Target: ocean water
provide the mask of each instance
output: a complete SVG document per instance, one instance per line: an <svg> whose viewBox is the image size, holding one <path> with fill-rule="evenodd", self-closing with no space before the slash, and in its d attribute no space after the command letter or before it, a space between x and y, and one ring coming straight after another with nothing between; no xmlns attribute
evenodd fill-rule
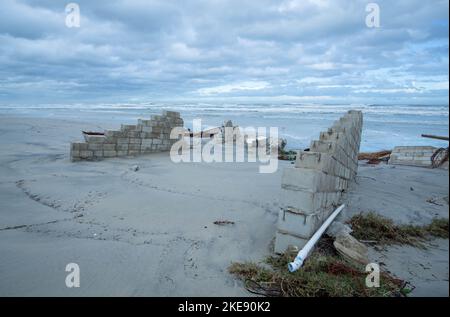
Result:
<svg viewBox="0 0 450 317"><path fill-rule="evenodd" d="M0 115L9 115L29 117L39 117L83 120L91 122L97 126L107 123L118 126L122 123L135 123L138 118L145 118L153 114L159 114L163 109L179 111L184 119L186 127L192 127L192 119L201 119L204 128L212 127L220 125L226 120L232 120L234 124L244 127L278 127L280 136L288 139L287 147L291 149L301 149L309 147L310 141L318 138L320 131L325 131L337 119L350 109L357 109L363 111L364 121L361 151L373 151L392 148L399 145L431 145L439 147L448 147L448 142L423 138L421 134L449 135L449 105L437 106L413 105L334 105L312 104L212 104L204 103L186 104L166 103L150 104L98 104L94 105L82 104L60 105L20 106L0 106Z"/></svg>

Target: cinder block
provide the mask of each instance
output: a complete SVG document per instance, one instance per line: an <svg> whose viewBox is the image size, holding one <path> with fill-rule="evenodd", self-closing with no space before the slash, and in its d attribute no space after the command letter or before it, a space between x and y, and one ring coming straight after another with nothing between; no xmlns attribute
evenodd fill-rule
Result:
<svg viewBox="0 0 450 317"><path fill-rule="evenodd" d="M78 150L72 150L71 148L70 153L70 158L72 159L76 159L78 158L79 160L80 156L80 151Z"/></svg>
<svg viewBox="0 0 450 317"><path fill-rule="evenodd" d="M396 160L390 159L389 162L389 164L394 165L401 165L412 166L427 167L431 167L431 161L410 160Z"/></svg>
<svg viewBox="0 0 450 317"><path fill-rule="evenodd" d="M85 139L87 143L103 143L105 140L105 136L101 135L90 135L84 134Z"/></svg>
<svg viewBox="0 0 450 317"><path fill-rule="evenodd" d="M108 137L108 135L105 139L105 143L110 144L117 144L117 137Z"/></svg>
<svg viewBox="0 0 450 317"><path fill-rule="evenodd" d="M131 138L129 139L135 138L139 138L140 136L140 132L138 131L128 131L127 133L127 137Z"/></svg>
<svg viewBox="0 0 450 317"><path fill-rule="evenodd" d="M154 121L160 121L162 120L162 116L160 115L151 115L151 120Z"/></svg>
<svg viewBox="0 0 450 317"><path fill-rule="evenodd" d="M136 131L137 127L136 125L128 125L122 124L121 127L121 131L127 131L125 132L132 131Z"/></svg>
<svg viewBox="0 0 450 317"><path fill-rule="evenodd" d="M105 144L107 143L103 144L103 150L108 151L115 151L116 149L116 144Z"/></svg>
<svg viewBox="0 0 450 317"><path fill-rule="evenodd" d="M82 150L87 150L88 148L88 144L83 142L73 142L75 143L71 143L71 149L79 151Z"/></svg>
<svg viewBox="0 0 450 317"><path fill-rule="evenodd" d="M142 140L139 138L130 138L129 141L130 146L132 144L140 144Z"/></svg>
<svg viewBox="0 0 450 317"><path fill-rule="evenodd" d="M335 191L337 185L338 179L337 177L327 174L326 174L319 170L310 169L304 168L288 167L283 170L282 181L282 188L288 189L305 191L314 192L320 192Z"/></svg>
<svg viewBox="0 0 450 317"><path fill-rule="evenodd" d="M162 127L157 126L153 126L155 127L152 127L152 133L160 135L159 134L161 133L162 129Z"/></svg>
<svg viewBox="0 0 450 317"><path fill-rule="evenodd" d="M143 126L142 131L143 132L147 132L149 133L153 131L153 127L149 126Z"/></svg>
<svg viewBox="0 0 450 317"><path fill-rule="evenodd" d="M136 156L136 155L140 154L140 151L138 150L129 150L128 153L128 155L132 156Z"/></svg>
<svg viewBox="0 0 450 317"><path fill-rule="evenodd" d="M321 209L325 204L326 199L323 192L312 192L291 190L282 188L281 193L281 201L282 207L294 209L302 212L306 214L311 214L315 213Z"/></svg>
<svg viewBox="0 0 450 317"><path fill-rule="evenodd" d="M337 146L335 142L325 141L319 141L315 140L311 142L310 149L313 152L333 153L337 152L336 151L336 146Z"/></svg>
<svg viewBox="0 0 450 317"><path fill-rule="evenodd" d="M88 143L88 150L97 151L99 151L103 150L103 145L105 144L101 143Z"/></svg>
<svg viewBox="0 0 450 317"><path fill-rule="evenodd" d="M139 125L143 126L142 131L145 131L143 129L145 128L143 127L148 127L152 126L150 125L152 121L150 120L138 119L138 125Z"/></svg>
<svg viewBox="0 0 450 317"><path fill-rule="evenodd" d="M428 151L433 152L437 149L435 147L431 146L397 146L393 149L392 153L403 152L409 152Z"/></svg>
<svg viewBox="0 0 450 317"><path fill-rule="evenodd" d="M321 210L316 213L307 215L290 209L284 209L280 210L278 219L278 223L277 227L279 231L281 231L293 234L299 237L307 239L312 236L315 232L326 219L332 211L332 207L328 207Z"/></svg>
<svg viewBox="0 0 450 317"><path fill-rule="evenodd" d="M139 138L144 139L150 139L154 137L152 133L150 132L140 132Z"/></svg>
<svg viewBox="0 0 450 317"><path fill-rule="evenodd" d="M128 151L129 145L128 143L124 144L117 144L116 148L117 150L118 151Z"/></svg>
<svg viewBox="0 0 450 317"><path fill-rule="evenodd" d="M107 130L106 132L105 130L105 137L109 137L116 138L122 137L124 135L122 131L111 130Z"/></svg>
<svg viewBox="0 0 450 317"><path fill-rule="evenodd" d="M117 144L120 145L128 145L130 143L129 138L118 138L117 140Z"/></svg>
<svg viewBox="0 0 450 317"><path fill-rule="evenodd" d="M176 118L180 117L180 113L179 112L171 111L164 110L162 113L163 116L173 117Z"/></svg>
<svg viewBox="0 0 450 317"><path fill-rule="evenodd" d="M127 150L123 151L122 150L118 150L117 152L117 156L126 156L128 155L128 151Z"/></svg>
<svg viewBox="0 0 450 317"><path fill-rule="evenodd" d="M141 143L142 146L151 146L152 144L152 139L143 139Z"/></svg>
<svg viewBox="0 0 450 317"><path fill-rule="evenodd" d="M117 155L117 151L103 151L103 156L106 157L116 157Z"/></svg>
<svg viewBox="0 0 450 317"><path fill-rule="evenodd" d="M141 148L141 144L139 143L134 144L130 143L128 147L129 152L130 150L133 151L139 151Z"/></svg>
<svg viewBox="0 0 450 317"><path fill-rule="evenodd" d="M339 201L342 195L342 192L336 191L338 192L334 192L326 193L326 208L331 207L337 207L339 203Z"/></svg>
<svg viewBox="0 0 450 317"><path fill-rule="evenodd" d="M332 155L328 153L314 152L306 152L300 151L297 156L295 164L295 167L299 167L303 168L319 170L327 174L345 178L349 173L348 169L341 163L336 160Z"/></svg>
<svg viewBox="0 0 450 317"><path fill-rule="evenodd" d="M96 150L98 151L93 151L93 156L97 158L102 158L103 156L103 151L101 150Z"/></svg>
<svg viewBox="0 0 450 317"><path fill-rule="evenodd" d="M178 118L176 119L171 122L171 126L174 127L182 127L184 124L184 122L182 118Z"/></svg>
<svg viewBox="0 0 450 317"><path fill-rule="evenodd" d="M93 151L87 150L82 150L84 151L80 151L80 158L84 159L88 159L93 157Z"/></svg>

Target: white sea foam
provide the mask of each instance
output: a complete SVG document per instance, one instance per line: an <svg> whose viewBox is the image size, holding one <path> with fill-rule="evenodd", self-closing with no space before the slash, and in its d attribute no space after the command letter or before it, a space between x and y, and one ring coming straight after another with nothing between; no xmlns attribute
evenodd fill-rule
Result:
<svg viewBox="0 0 450 317"><path fill-rule="evenodd" d="M73 119L81 119L91 122L99 121L116 123L135 122L137 118L159 113L164 109L168 109L181 112L186 126L190 128L190 121L194 118L202 118L206 127L214 127L229 119L243 127L250 126L274 126L279 127L281 136L287 139L289 148L303 148L308 147L311 140L318 137L319 132L328 128L332 121L337 119L349 109L358 109L364 112L364 129L361 149L366 151L392 147L396 145L427 145L444 146L443 142L420 138L421 133L448 135L449 128L448 124L449 114L449 106L403 105L367 105L355 104L351 105L309 104L295 104L291 103L277 104L239 104L229 103L223 104L203 103L151 103L81 104L18 105L12 106L0 105L0 114L28 116L37 116Z"/></svg>

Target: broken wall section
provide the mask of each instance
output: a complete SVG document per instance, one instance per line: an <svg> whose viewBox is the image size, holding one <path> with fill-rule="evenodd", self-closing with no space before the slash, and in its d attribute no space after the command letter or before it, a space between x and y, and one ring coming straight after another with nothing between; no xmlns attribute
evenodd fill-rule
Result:
<svg viewBox="0 0 450 317"><path fill-rule="evenodd" d="M338 120L325 132L320 132L320 138L311 142L310 151L302 151L298 153L294 167L285 168L282 177L282 195L281 200L282 208L279 213L275 245L275 253L283 253L290 244L302 248L311 237L338 205L342 193L348 188L349 184L355 177L357 173L358 161L357 157L359 152L363 120L362 112L352 110Z"/></svg>
<svg viewBox="0 0 450 317"><path fill-rule="evenodd" d="M70 148L70 157L72 161L91 160L100 160L104 158L131 156L155 152L169 151L171 147L177 140L175 139L170 139L170 133L173 128L178 127L183 127L184 122L179 112L167 111L163 111L162 115L152 115L149 120L139 119L137 125L121 125L121 130L109 130L105 131L104 135L91 135L85 134L85 142L79 142L71 143Z"/></svg>
<svg viewBox="0 0 450 317"><path fill-rule="evenodd" d="M404 165L426 167L432 167L432 157L435 152L437 148L430 146L396 146L393 150L390 156L389 164L396 165Z"/></svg>

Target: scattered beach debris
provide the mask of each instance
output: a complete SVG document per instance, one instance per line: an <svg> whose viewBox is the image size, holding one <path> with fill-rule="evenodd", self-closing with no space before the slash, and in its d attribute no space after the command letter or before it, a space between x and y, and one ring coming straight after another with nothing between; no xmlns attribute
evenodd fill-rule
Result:
<svg viewBox="0 0 450 317"><path fill-rule="evenodd" d="M334 238L335 238L339 235L345 233L351 233L352 230L349 225L340 221L336 220L328 227L328 228L325 233L330 236Z"/></svg>
<svg viewBox="0 0 450 317"><path fill-rule="evenodd" d="M431 158L431 162L432 168L436 168L440 167L445 164L444 163L448 162L449 158L449 148L439 148L432 154Z"/></svg>
<svg viewBox="0 0 450 317"><path fill-rule="evenodd" d="M385 272L381 272L381 283L379 288L369 288L365 286L366 273L363 265L357 265L348 262L337 253L329 254L330 236L323 236L319 243L302 268L292 274L286 269L287 264L293 260L292 252L287 252L279 256L268 257L262 265L250 262L242 263L232 263L228 270L232 274L243 280L245 288L250 292L258 295L267 296L300 297L335 297L346 296L373 297L406 296L408 290L404 291L406 283L402 280L393 277Z"/></svg>
<svg viewBox="0 0 450 317"><path fill-rule="evenodd" d="M334 238L332 245L339 254L348 261L357 263L362 264L368 264L368 250L366 246L351 235L352 230L348 224L338 221L334 221L327 230L326 234Z"/></svg>
<svg viewBox="0 0 450 317"><path fill-rule="evenodd" d="M380 163L383 162L388 162L389 159L392 151L386 150L381 150L383 151L373 152L362 152L358 154L358 160L367 160L367 163L375 165Z"/></svg>
<svg viewBox="0 0 450 317"><path fill-rule="evenodd" d="M278 143L278 159L280 160L295 161L296 159L297 154L299 150L286 150L287 140L282 138L279 138Z"/></svg>
<svg viewBox="0 0 450 317"><path fill-rule="evenodd" d="M227 220L219 220L212 222L216 225L222 226L227 225L234 225L235 223L235 222Z"/></svg>
<svg viewBox="0 0 450 317"><path fill-rule="evenodd" d="M368 256L368 248L362 243L353 237L349 232L343 232L337 236L333 244L336 249L342 257L351 262L353 261L357 263L364 264L369 263Z"/></svg>
<svg viewBox="0 0 450 317"><path fill-rule="evenodd" d="M278 158L279 160L294 161L296 160L297 152L299 152L294 150L290 150L288 151L279 151Z"/></svg>
<svg viewBox="0 0 450 317"><path fill-rule="evenodd" d="M289 245L286 251L286 254L290 256L294 257L298 254L299 250L299 248L297 246L293 245Z"/></svg>
<svg viewBox="0 0 450 317"><path fill-rule="evenodd" d="M449 149L448 147L446 148L439 148L431 155L432 168L437 168L443 166L447 161L447 166L448 168L449 154ZM445 136L430 135L426 134L422 134L421 136L427 138L436 139L445 141L449 141L449 137Z"/></svg>
<svg viewBox="0 0 450 317"><path fill-rule="evenodd" d="M379 245L406 244L418 247L424 248L423 242L433 237L444 238L448 239L449 233L449 220L445 218L436 218L429 224L424 226L408 225L396 225L392 220L379 215L373 212L371 212L364 214L359 214L352 217L348 222L351 226L352 230L352 235L359 240L369 240Z"/></svg>
<svg viewBox="0 0 450 317"><path fill-rule="evenodd" d="M135 172L139 171L140 167L137 165L135 165L131 167L131 170Z"/></svg>
<svg viewBox="0 0 450 317"><path fill-rule="evenodd" d="M439 206L443 206L445 205L438 202L439 199L433 197L426 200L429 203Z"/></svg>

